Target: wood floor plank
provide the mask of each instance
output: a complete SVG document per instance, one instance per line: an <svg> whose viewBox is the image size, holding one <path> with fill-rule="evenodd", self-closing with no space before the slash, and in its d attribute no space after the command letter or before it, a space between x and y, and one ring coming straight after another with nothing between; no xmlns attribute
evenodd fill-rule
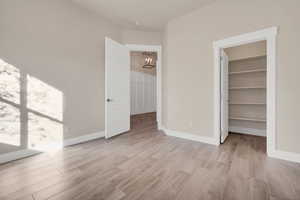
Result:
<svg viewBox="0 0 300 200"><path fill-rule="evenodd" d="M266 140L262 137L234 134L230 134L225 143L218 147L211 145L166 136L163 132L157 130L155 113L146 114L133 116L131 122L131 131L108 140L101 139L69 147L59 151L47 153L8 163L0 166L0 200L7 200L139 200L183 200L236 200L300 200L300 165L280 160L272 159L266 156Z"/></svg>

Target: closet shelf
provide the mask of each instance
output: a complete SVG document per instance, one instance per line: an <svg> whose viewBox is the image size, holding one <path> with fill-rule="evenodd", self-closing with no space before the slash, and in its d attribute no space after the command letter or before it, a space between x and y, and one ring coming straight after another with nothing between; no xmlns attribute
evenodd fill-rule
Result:
<svg viewBox="0 0 300 200"><path fill-rule="evenodd" d="M251 73L262 72L266 72L266 69L257 69L255 70L251 70L243 71L231 72L228 74L232 75L239 74Z"/></svg>
<svg viewBox="0 0 300 200"><path fill-rule="evenodd" d="M266 89L266 87L260 86L256 86L254 87L232 87L228 89L231 90L236 90L251 89Z"/></svg>
<svg viewBox="0 0 300 200"><path fill-rule="evenodd" d="M240 103L230 102L229 105L266 105L266 103L251 103L249 102L250 103L245 102L247 103Z"/></svg>
<svg viewBox="0 0 300 200"><path fill-rule="evenodd" d="M231 117L228 119L233 120L247 121L262 122L266 122L266 119L251 118L236 117Z"/></svg>

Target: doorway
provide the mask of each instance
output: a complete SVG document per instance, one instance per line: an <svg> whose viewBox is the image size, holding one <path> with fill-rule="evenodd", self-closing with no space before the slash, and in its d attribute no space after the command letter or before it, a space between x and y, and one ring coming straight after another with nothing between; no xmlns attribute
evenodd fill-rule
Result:
<svg viewBox="0 0 300 200"><path fill-rule="evenodd" d="M221 111L222 115L221 122L221 144L233 138L233 134L260 136L260 138L256 137L241 137L244 138L255 139L261 141L261 143L265 143L266 131L266 123L267 119L266 112L267 105L266 98L266 93L267 89L266 85L267 59L267 55L266 40L227 48L221 50Z"/></svg>
<svg viewBox="0 0 300 200"><path fill-rule="evenodd" d="M144 68L144 72L146 69L146 72L150 73L155 74L154 83L155 89L152 90L154 90L154 94L149 96L154 96L155 99L153 101L153 97L149 97L151 98L153 102L151 103L147 103L147 104L152 106L145 106L149 108L144 109L146 110L150 110L149 114L150 115L145 117L147 118L151 118L156 120L158 130L162 129L161 121L162 123L162 47L159 45L145 45L127 44L126 46L129 50L131 55L134 55L136 53L140 53L142 54L140 62L140 67ZM155 65L154 67L150 66L143 66L148 63L146 63L146 59L152 58L153 63L156 59ZM132 104L131 113L134 115L136 111L133 106ZM155 112L151 112L151 110L155 110ZM153 69L149 69L149 67L151 68Z"/></svg>
<svg viewBox="0 0 300 200"><path fill-rule="evenodd" d="M137 51L130 51L130 103L130 114L131 130L136 129L140 127L145 127L149 124L156 124L156 114L157 108L156 97L157 93L156 80L157 75L156 71L157 61L157 52Z"/></svg>
<svg viewBox="0 0 300 200"><path fill-rule="evenodd" d="M105 38L105 43L105 119L105 136L107 139L129 131L130 129L131 114L142 112L154 111L155 113L158 129L161 129L161 46L133 45L124 45L109 38ZM155 99L153 101L149 107L150 103L144 103L146 97L143 93L138 92L139 100L143 99L143 107L139 106L132 108L131 93L132 87L130 58L133 51L133 54L138 52L145 56L144 63L142 66L147 65L148 69L155 61L155 79L151 77L151 81L155 84L155 89L150 89ZM141 88L141 92L144 92L144 88L151 84L144 82L141 84L136 84L134 89ZM146 75L137 74L135 72L135 80L143 80L143 82ZM149 55L152 54L155 56L155 60ZM150 81L149 76L146 80Z"/></svg>
<svg viewBox="0 0 300 200"><path fill-rule="evenodd" d="M224 102L229 100L229 94L228 99L224 98L224 86L224 82L226 83L224 79L226 73L227 72L221 69L222 63L222 54L226 48L234 47L253 43L262 41L266 41L266 66L265 70L266 76L265 88L260 88L266 90L266 106L265 119L261 120L266 123L265 128L267 142L266 147L268 156L274 156L276 148L276 78L276 43L277 27L270 28L258 31L244 34L222 40L216 41L213 43L214 47L215 85L215 92L214 90L215 97L214 122L215 128L215 132L214 136L216 144L220 144L225 141L228 133L224 128L224 124L228 123L227 129L229 132L229 120L225 118L224 112L222 104L226 105ZM233 120L240 121L245 121L251 119L249 118L244 119L241 117L235 118L236 114L233 118ZM228 114L230 112L228 103ZM228 86L230 87L229 82L227 82ZM234 89L240 89L238 88L231 88ZM231 73L228 70L227 73ZM238 78L239 80L242 78ZM257 90L258 88L254 88Z"/></svg>

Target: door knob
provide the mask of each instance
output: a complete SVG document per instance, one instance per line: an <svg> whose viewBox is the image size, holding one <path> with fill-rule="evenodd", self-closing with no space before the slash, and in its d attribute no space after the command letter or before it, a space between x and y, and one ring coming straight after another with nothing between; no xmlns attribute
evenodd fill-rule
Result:
<svg viewBox="0 0 300 200"><path fill-rule="evenodd" d="M108 98L108 99L105 101L110 102L113 100Z"/></svg>

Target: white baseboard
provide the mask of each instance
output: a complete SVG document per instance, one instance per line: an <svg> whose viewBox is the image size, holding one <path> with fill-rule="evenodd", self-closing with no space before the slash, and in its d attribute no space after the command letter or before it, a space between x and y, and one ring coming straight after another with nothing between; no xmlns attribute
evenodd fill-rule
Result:
<svg viewBox="0 0 300 200"><path fill-rule="evenodd" d="M293 162L300 163L300 154L296 153L289 152L278 150L274 150L276 151L270 152L269 151L268 156L274 158L283 160ZM254 129L250 129L238 127L231 127L230 126L229 131L239 133L243 133L251 135L260 136L266 137L266 132L263 130Z"/></svg>
<svg viewBox="0 0 300 200"><path fill-rule="evenodd" d="M157 127L159 131L162 130L163 132L164 129L162 128L164 128L158 120L157 123Z"/></svg>
<svg viewBox="0 0 300 200"><path fill-rule="evenodd" d="M103 130L102 132L92 133L94 134L85 135L74 138L68 139L64 141L64 147L73 145L82 143L97 139L102 138L104 138L105 134L105 133Z"/></svg>
<svg viewBox="0 0 300 200"><path fill-rule="evenodd" d="M269 156L273 158L281 159L282 160L289 161L293 162L300 163L300 154L298 153L287 152L285 151L276 150L273 152L268 153L268 157Z"/></svg>
<svg viewBox="0 0 300 200"><path fill-rule="evenodd" d="M199 136L193 134L176 131L170 130L163 127L160 128L166 133L166 135L184 139L200 142L215 145L219 145L218 141L217 141L213 138L209 137L205 137ZM0 164L2 164L11 161L24 158L41 153L41 152L33 150L27 149L23 149L25 150L21 150L0 155ZM82 143L90 141L95 139L99 139L104 137L104 132L98 132L92 134L81 136L76 138L66 139L63 144L64 148L65 147ZM284 160L293 162L300 163L300 154L296 153L289 152L277 150L275 150L275 151L268 154L270 157Z"/></svg>
<svg viewBox="0 0 300 200"><path fill-rule="evenodd" d="M11 161L19 159L24 158L35 155L40 153L40 152L32 150L26 149L22 150L21 150L8 153L1 155L0 156L0 164L1 164Z"/></svg>
<svg viewBox="0 0 300 200"><path fill-rule="evenodd" d="M193 134L182 132L170 130L165 128L166 127L161 127L161 131L162 129L164 131L166 135L184 139L200 142L215 145L219 145L219 142L214 139L214 138L198 136ZM296 153L289 152L277 150L273 151L275 152L268 153L268 156L274 158L292 162L300 163L300 154ZM258 136L262 136L264 135L260 135ZM258 135L257 132L256 135Z"/></svg>
<svg viewBox="0 0 300 200"><path fill-rule="evenodd" d="M266 137L266 132L265 130L255 129L250 128L236 127L229 127L229 131L231 132L245 134L259 136Z"/></svg>
<svg viewBox="0 0 300 200"><path fill-rule="evenodd" d="M167 129L163 127L160 129L164 131L166 135L175 137L179 138L184 139L195 141L209 144L214 145L219 145L219 142L214 139L216 138L210 137L205 137L196 135L189 133L181 132Z"/></svg>
<svg viewBox="0 0 300 200"><path fill-rule="evenodd" d="M85 135L74 138L64 140L63 143L54 143L50 144L43 148L48 149L54 148L56 149L60 147L61 148L65 147L82 143L97 139L103 138L105 134L104 135L104 131L100 132L94 133L87 135ZM23 149L25 150L21 150L4 154L0 155L0 164L19 159L24 158L41 153L43 153L43 151L40 151L28 149Z"/></svg>

